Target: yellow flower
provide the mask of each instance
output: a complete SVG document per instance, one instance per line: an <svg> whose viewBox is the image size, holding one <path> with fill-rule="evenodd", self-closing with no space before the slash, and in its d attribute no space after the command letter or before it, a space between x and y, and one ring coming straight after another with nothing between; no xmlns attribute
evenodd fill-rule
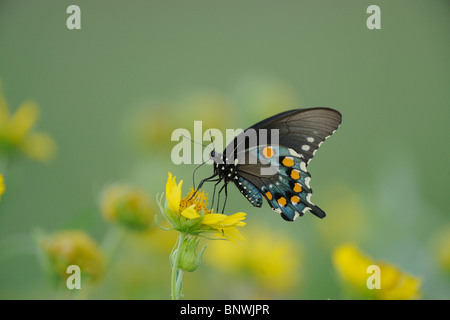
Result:
<svg viewBox="0 0 450 320"><path fill-rule="evenodd" d="M356 289L360 294L377 299L386 300L395 300L416 299L421 296L420 287L421 283L420 279L406 273L394 266L388 263L380 261L375 261L365 255L353 244L345 244L336 248L333 253L333 264L341 279L352 288ZM374 265L379 267L379 276L380 288L369 289L367 286L367 280L372 274L371 270L368 273L368 267Z"/></svg>
<svg viewBox="0 0 450 320"><path fill-rule="evenodd" d="M14 114L10 114L9 108L0 88L0 149L9 156L19 153L23 153L30 158L43 162L50 160L55 155L56 147L54 140L48 134L40 132L33 132L33 128L36 123L39 116L39 109L36 103L32 101L25 101L20 105Z"/></svg>
<svg viewBox="0 0 450 320"><path fill-rule="evenodd" d="M5 187L4 178L2 174L0 174L0 199L1 197L4 193L5 191Z"/></svg>
<svg viewBox="0 0 450 320"><path fill-rule="evenodd" d="M78 230L69 230L65 231L61 231L52 235L46 236L42 239L40 244L45 254L47 263L47 267L51 273L65 279L71 275L66 272L69 265L76 265L80 268L82 276L86 276L93 281L99 280L103 274L106 266L106 260L98 245L89 235L82 231Z"/></svg>
<svg viewBox="0 0 450 320"><path fill-rule="evenodd" d="M170 255L170 263L172 268L171 281L171 295L172 299L177 300L182 296L182 283L183 271L191 272L197 269L202 260L206 248L206 244L200 251L199 246L199 235L209 239L205 234L213 234L214 239L226 239L232 241L238 241L244 239L237 228L245 225L244 219L246 214L241 212L228 216L224 214L217 214L207 209L207 195L204 191L198 190L192 190L182 199L182 180L177 184L176 179L169 171L166 187L166 203L163 207L162 201L163 195L157 200L162 214L171 225L171 228L166 228L160 227L165 230L176 230L180 232L176 243Z"/></svg>
<svg viewBox="0 0 450 320"><path fill-rule="evenodd" d="M192 123L196 120L202 119L204 129L209 128L223 129L232 127L233 121L232 113L228 111L234 108L231 99L220 92L207 89L200 89L189 92L183 97L179 101L177 106L179 110L190 110L187 114L184 112L175 113L176 117L175 121L178 123Z"/></svg>
<svg viewBox="0 0 450 320"><path fill-rule="evenodd" d="M196 193L193 189L182 199L182 186L183 180L176 184L176 178L169 171L166 187L166 195L168 210L162 210L163 214L172 225L173 229L191 234L198 235L205 233L213 233L219 238L236 241L243 240L242 234L235 228L246 226L244 221L246 214L242 212L235 213L229 216L224 214L214 213L207 209L207 195L199 189Z"/></svg>
<svg viewBox="0 0 450 320"><path fill-rule="evenodd" d="M239 245L222 241L218 241L210 244L210 253L206 256L206 261L220 270L226 273L236 274L252 280L259 286L258 291L265 290L274 293L281 293L286 292L293 288L297 287L301 272L300 268L301 256L301 246L284 234L281 234L269 228L262 226L258 226L246 231L246 242Z"/></svg>
<svg viewBox="0 0 450 320"><path fill-rule="evenodd" d="M352 285L358 288L366 288L366 282L369 275L367 272L367 267L373 264L371 260L360 252L356 246L352 245L343 245L334 250L333 257L333 263L341 278L348 282Z"/></svg>
<svg viewBox="0 0 450 320"><path fill-rule="evenodd" d="M432 245L432 251L435 255L440 266L446 273L450 274L450 225L443 226L443 230L437 232L435 236L433 237L431 245Z"/></svg>
<svg viewBox="0 0 450 320"><path fill-rule="evenodd" d="M150 198L145 191L133 186L121 184L115 184L106 188L103 193L101 199L101 208L102 214L106 221L119 223L129 228L137 230L147 230L153 225L155 208Z"/></svg>

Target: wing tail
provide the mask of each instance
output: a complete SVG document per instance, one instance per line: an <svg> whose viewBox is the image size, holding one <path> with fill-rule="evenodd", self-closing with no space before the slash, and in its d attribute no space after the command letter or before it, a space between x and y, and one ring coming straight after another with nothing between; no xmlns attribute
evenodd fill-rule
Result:
<svg viewBox="0 0 450 320"><path fill-rule="evenodd" d="M324 211L317 206L316 205L312 205L314 206L311 206L311 208L310 212L319 218L323 219L326 215Z"/></svg>

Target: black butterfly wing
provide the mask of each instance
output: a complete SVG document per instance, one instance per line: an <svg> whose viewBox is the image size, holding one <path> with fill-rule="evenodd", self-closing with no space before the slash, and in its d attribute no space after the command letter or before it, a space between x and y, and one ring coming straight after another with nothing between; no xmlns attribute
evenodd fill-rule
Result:
<svg viewBox="0 0 450 320"><path fill-rule="evenodd" d="M273 129L278 129L279 139L279 145L293 149L300 157L304 159L307 166L317 150L323 142L337 130L342 120L342 115L336 110L329 108L311 108L309 109L295 109L278 114L264 120L250 127L236 137L233 142L228 145L224 151L224 154L229 156L229 158L239 158L239 146L242 150L246 148L241 145L246 143L246 134L249 130L253 130L258 133L260 129L267 129L267 141L271 141Z"/></svg>
<svg viewBox="0 0 450 320"><path fill-rule="evenodd" d="M321 218L325 217L325 212L309 201L312 193L309 183L311 178L306 168L309 162L325 139L334 133L341 123L341 115L337 110L326 108L315 108L313 109L293 110L285 112L264 120L247 129L240 135L225 149L224 154L234 161L239 178L236 184L239 189L254 206L261 207L262 195L266 198L271 207L285 219L291 221L309 211ZM269 133L267 141L271 141L270 129L278 129L279 137L279 145L272 144L251 146L244 135L251 130L255 130L259 133L259 129L267 129Z"/></svg>

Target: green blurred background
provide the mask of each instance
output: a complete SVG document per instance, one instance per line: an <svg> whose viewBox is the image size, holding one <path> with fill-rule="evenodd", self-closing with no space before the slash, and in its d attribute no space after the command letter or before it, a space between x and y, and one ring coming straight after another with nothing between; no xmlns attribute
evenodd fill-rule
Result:
<svg viewBox="0 0 450 320"><path fill-rule="evenodd" d="M289 109L327 106L335 108L343 114L343 122L336 134L325 143L309 166L312 175L313 201L328 213L324 221L307 214L293 223L285 222L266 205L256 210L234 189L230 190L227 211L248 213L243 234L253 226L262 226L260 233L272 232L273 238L288 237L292 250L299 250L301 270L286 270L286 276L296 272L295 285L287 290L261 295L260 287L242 272L239 276L225 272L206 260L195 273L185 274L185 298L244 299L248 298L325 299L346 298L331 262L331 254L335 246L344 242L354 242L373 258L387 261L423 280L421 289L424 298L450 299L449 271L440 259L449 226L448 210L450 83L450 4L447 0L373 1L358 0L282 1L98 1L2 0L0 4L0 77L4 94L12 110L29 98L38 102L42 114L36 127L50 133L56 141L58 153L48 165L22 158L4 172L6 189L0 204L0 298L54 298L54 289L38 261L32 235L36 228L49 233L64 229L83 229L100 243L110 227L99 214L99 195L105 185L119 181L137 184L154 196L164 191L168 171L185 180L184 191L190 186L194 165L175 166L170 163L171 131L181 127L193 131L193 120L203 120L203 128L245 128L272 114ZM167 253L153 248L159 234L156 230L149 243L133 235L127 235L108 274L88 298L169 299L170 268ZM373 3L381 7L382 30L368 30L366 8ZM81 30L68 30L66 9L71 3L81 7ZM197 179L209 175L212 167L200 171ZM205 256L215 248L212 243Z"/></svg>

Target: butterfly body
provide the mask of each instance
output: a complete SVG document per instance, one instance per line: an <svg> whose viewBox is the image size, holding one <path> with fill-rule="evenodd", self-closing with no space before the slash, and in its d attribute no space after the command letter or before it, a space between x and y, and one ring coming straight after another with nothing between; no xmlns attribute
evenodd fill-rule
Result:
<svg viewBox="0 0 450 320"><path fill-rule="evenodd" d="M219 182L223 181L226 187L227 183L233 182L240 191L249 201L253 205L257 207L262 207L262 196L257 187L250 182L239 175L238 170L239 164L234 158L232 163L230 163L230 159L223 154L212 151L211 156L214 162L214 175L219 177Z"/></svg>
<svg viewBox="0 0 450 320"><path fill-rule="evenodd" d="M311 109L297 109L284 112L264 120L249 128L235 138L233 142L228 145L222 154L212 151L211 156L214 162L214 177L218 177L216 185L223 180L224 184L219 193L224 189L227 196L227 185L232 181L253 206L261 208L264 197L275 212L279 213L284 220L292 221L309 211L320 218L325 217L325 212L311 202L312 190L310 186L311 176L307 169L309 163L324 140L333 134L341 123L341 115L338 111L328 108L315 108ZM250 137L253 132L257 135L258 141L252 143ZM264 133L267 139L260 139Z"/></svg>

